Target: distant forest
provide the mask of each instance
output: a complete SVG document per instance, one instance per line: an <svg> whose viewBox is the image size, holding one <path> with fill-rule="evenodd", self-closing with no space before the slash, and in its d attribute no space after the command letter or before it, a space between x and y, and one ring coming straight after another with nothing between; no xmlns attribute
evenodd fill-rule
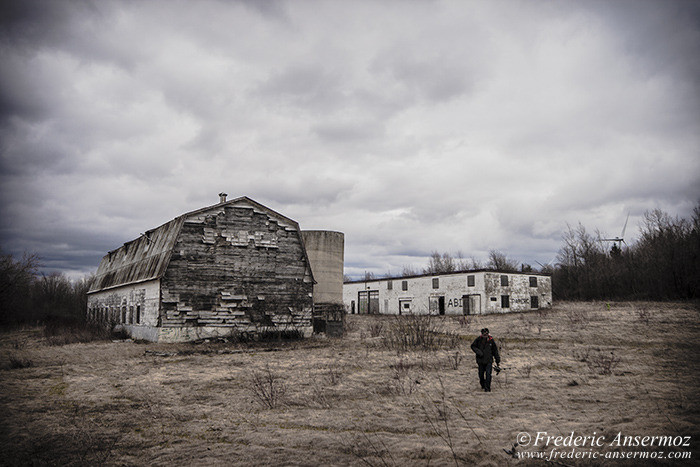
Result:
<svg viewBox="0 0 700 467"><path fill-rule="evenodd" d="M513 260L497 250L490 250L488 260L484 263L472 258L435 252L430 256L427 266L420 271L405 266L400 275L447 273L460 270L479 269L520 272L538 272L551 274L554 298L560 300L683 300L700 298L700 205L697 205L690 219L674 217L658 209L644 213L641 237L631 244L604 241L599 232L591 235L581 223L576 227L569 226L562 238L562 244L554 264L535 267ZM77 281L71 281L62 273L39 274L40 258L30 253L18 258L0 252L0 324L42 322L54 320L84 320L87 303L86 293L93 277L89 276ZM367 273L366 279L376 278L373 274Z"/></svg>

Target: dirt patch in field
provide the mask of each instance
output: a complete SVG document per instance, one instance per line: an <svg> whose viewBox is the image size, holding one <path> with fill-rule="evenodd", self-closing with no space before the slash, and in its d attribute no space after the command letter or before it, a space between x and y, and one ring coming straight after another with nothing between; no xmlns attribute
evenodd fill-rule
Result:
<svg viewBox="0 0 700 467"><path fill-rule="evenodd" d="M441 338L423 349L401 350L390 342L398 317L349 315L349 334L343 339L316 338L298 342L273 343L251 349L240 345L216 343L167 345L112 341L58 346L48 345L40 330L30 328L0 333L0 456L3 464L52 464L163 465L167 464L402 465L464 465L543 464L543 460L509 456L518 437L530 443L515 447L515 453L579 452L584 458L549 458L565 465L616 464L637 465L650 459L609 460L603 457L637 451L667 458L688 451L697 460L700 338L697 307L684 303L560 303L554 309L537 312L461 317L433 317L430 327ZM484 325L490 328L501 349L504 371L494 377L493 393L480 391L470 344ZM614 445L617 435L690 437L690 446L635 447ZM554 446L556 436L562 444L570 433L596 438L604 446ZM688 465L698 461L655 458L655 464ZM548 446L536 440L538 433L552 437Z"/></svg>

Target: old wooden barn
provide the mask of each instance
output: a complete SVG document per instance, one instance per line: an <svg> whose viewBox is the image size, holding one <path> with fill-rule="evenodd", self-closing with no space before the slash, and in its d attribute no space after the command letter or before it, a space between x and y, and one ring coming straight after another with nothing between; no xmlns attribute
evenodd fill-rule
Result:
<svg viewBox="0 0 700 467"><path fill-rule="evenodd" d="M189 212L145 233L103 257L88 295L88 318L107 326L121 328L134 338L163 342L173 342L244 333L260 333L270 331L292 331L309 335L312 331L314 274L298 223L247 197L226 201L226 195L222 193L218 204ZM330 301L342 303L342 234L335 232L336 237L340 236L340 248L335 244L335 269L324 268L324 283L330 284Z"/></svg>

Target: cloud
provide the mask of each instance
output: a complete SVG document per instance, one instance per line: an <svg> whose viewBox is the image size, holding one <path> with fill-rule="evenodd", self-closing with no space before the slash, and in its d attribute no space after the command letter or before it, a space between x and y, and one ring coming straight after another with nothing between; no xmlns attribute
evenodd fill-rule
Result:
<svg viewBox="0 0 700 467"><path fill-rule="evenodd" d="M523 2L516 0L488 2L219 2L109 2L3 2L0 18L0 141L0 245L11 252L33 251L45 258L46 270L65 270L75 275L95 269L103 253L182 213L216 202L220 191L251 197L300 222L302 228L340 230L346 233L346 270L349 274L399 272L404 264L420 268L434 249L483 258L493 247L525 262L549 262L556 254L567 222L616 234L630 211L630 239L645 210L657 208L687 216L700 198L700 137L696 130L700 121L700 9L692 2Z"/></svg>

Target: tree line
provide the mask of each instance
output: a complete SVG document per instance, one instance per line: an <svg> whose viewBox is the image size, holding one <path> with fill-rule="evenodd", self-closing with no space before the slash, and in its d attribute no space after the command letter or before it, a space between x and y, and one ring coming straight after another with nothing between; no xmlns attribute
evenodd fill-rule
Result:
<svg viewBox="0 0 700 467"><path fill-rule="evenodd" d="M78 281L70 281L64 274L55 272L47 275L39 273L40 260L36 255L26 254L19 258L0 252L0 324L43 323L51 321L74 321L81 322L85 320L87 305L87 293L91 280L90 275Z"/></svg>
<svg viewBox="0 0 700 467"><path fill-rule="evenodd" d="M700 204L689 219L673 217L661 210L647 211L644 215L640 238L629 245L622 242L609 242L603 239L600 232L590 233L580 222L576 227L568 226L562 237L562 245L558 252L555 264L542 265L538 268L518 261L497 250L490 250L487 261L483 262L473 258L464 258L462 254L453 255L434 251L428 259L428 264L422 269L404 266L399 276L405 277L423 274L442 274L468 270L481 269L508 272L538 272L552 275L553 298L567 300L603 300L622 299L627 300L644 299L649 300L694 299L700 298ZM364 279L369 280L382 278L366 271ZM383 277L397 277L389 272Z"/></svg>
<svg viewBox="0 0 700 467"><path fill-rule="evenodd" d="M569 226L563 237L563 244L558 254L556 267L552 272L552 281L556 299L650 299L657 300L680 299L698 299L700 294L700 206L697 206L689 219L674 217L660 210L647 211L643 218L640 238L629 246L622 242L610 244L603 241L599 232L591 235L581 223L575 228Z"/></svg>

